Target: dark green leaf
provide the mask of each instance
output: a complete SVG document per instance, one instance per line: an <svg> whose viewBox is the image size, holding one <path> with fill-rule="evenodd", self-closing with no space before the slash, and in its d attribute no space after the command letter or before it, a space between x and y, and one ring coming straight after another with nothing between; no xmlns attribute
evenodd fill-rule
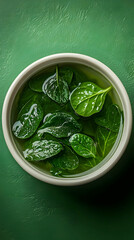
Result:
<svg viewBox="0 0 134 240"><path fill-rule="evenodd" d="M99 164L102 160L102 158L97 156L95 157L97 158L88 159L87 163L85 160L85 163L80 163L84 165L85 165L85 168L87 165L90 170L92 168Z"/></svg>
<svg viewBox="0 0 134 240"><path fill-rule="evenodd" d="M96 135L96 128L97 126L94 120L95 119L91 117L93 116L85 118L84 117L79 119L78 121L82 126L82 132L83 134L95 137Z"/></svg>
<svg viewBox="0 0 134 240"><path fill-rule="evenodd" d="M53 166L50 170L50 173L54 176L60 176L62 172L62 170L58 168L54 167Z"/></svg>
<svg viewBox="0 0 134 240"><path fill-rule="evenodd" d="M51 99L60 104L64 104L68 102L69 98L69 90L67 82L66 82L60 78L59 79L58 72L58 68L56 68L57 70L56 69L56 74L55 74L51 76L44 82L43 87L43 92L47 94Z"/></svg>
<svg viewBox="0 0 134 240"><path fill-rule="evenodd" d="M55 168L62 170L72 170L77 168L79 164L79 160L78 158L72 150L67 146L66 147L65 145L64 150L61 155L60 155L56 157L50 162L54 167Z"/></svg>
<svg viewBox="0 0 134 240"><path fill-rule="evenodd" d="M83 82L73 91L70 98L71 104L75 112L81 116L88 117L98 112L102 109L105 99L106 95L111 89L111 87L104 89L101 88L95 84L91 82Z"/></svg>
<svg viewBox="0 0 134 240"><path fill-rule="evenodd" d="M48 133L53 135L54 136L58 138L63 138L68 137L75 133L80 132L81 128L81 125L69 114L61 112L57 113L51 114L46 115L45 120L44 118L44 123L39 129L37 133L39 135L43 135L44 133Z"/></svg>
<svg viewBox="0 0 134 240"><path fill-rule="evenodd" d="M34 91L39 92L43 92L42 88L43 84L45 81L47 79L53 74L49 72L44 72L46 73L41 73L37 74L32 77L31 78L29 81L29 87Z"/></svg>
<svg viewBox="0 0 134 240"><path fill-rule="evenodd" d="M107 111L102 115L104 116L98 117L97 116L95 120L96 124L97 124L103 127L107 128L112 131L114 132L118 132L119 130L121 119L121 113L119 108L118 105L113 104L109 106L108 105Z"/></svg>
<svg viewBox="0 0 134 240"><path fill-rule="evenodd" d="M103 127L98 126L97 131L97 147L98 151L102 157L105 157L109 152L112 148L115 142L117 137L117 133L111 131Z"/></svg>
<svg viewBox="0 0 134 240"><path fill-rule="evenodd" d="M36 139L40 140L38 139L47 140L51 140L56 141L62 144L63 145L71 146L70 145L69 138L57 138L52 135L48 133L44 133L46 134L42 134L44 135L42 136L36 134Z"/></svg>
<svg viewBox="0 0 134 240"><path fill-rule="evenodd" d="M30 137L34 134L38 127L43 117L43 111L41 105L36 101L32 101L30 100L29 102L24 105L24 106L20 111L18 115L17 120L13 125L12 130L14 134L17 138L25 139Z"/></svg>
<svg viewBox="0 0 134 240"><path fill-rule="evenodd" d="M29 147L24 151L23 152L25 159L27 159L29 161L38 161L47 159L58 154L63 148L61 144L57 142L50 140L49 141L45 140L40 140L42 141L36 141L29 145Z"/></svg>
<svg viewBox="0 0 134 240"><path fill-rule="evenodd" d="M64 107L55 102L45 94L43 93L40 95L42 96L41 100L41 104L45 114L46 115L49 113L53 113L57 112L62 111L63 108Z"/></svg>
<svg viewBox="0 0 134 240"><path fill-rule="evenodd" d="M67 113L71 114L71 116L77 120L80 119L80 116L75 113L70 103L70 100L67 104L62 107L61 111L63 111Z"/></svg>
<svg viewBox="0 0 134 240"><path fill-rule="evenodd" d="M29 100L34 98L35 94L28 86L27 84L26 86L22 91L20 95L18 106L19 106L19 111Z"/></svg>
<svg viewBox="0 0 134 240"><path fill-rule="evenodd" d="M32 161L32 165L36 167L36 168L42 172L46 172L44 173L49 172L50 172L50 171L52 167L52 166L49 161L49 159L44 160L46 161Z"/></svg>
<svg viewBox="0 0 134 240"><path fill-rule="evenodd" d="M24 141L23 142L23 150L24 150L30 146L33 142L42 140L41 136L37 135L36 131L32 136ZM47 139L45 139L45 140L49 140ZM51 138L51 140L52 140L52 139ZM43 140L44 140L44 139L43 139Z"/></svg>
<svg viewBox="0 0 134 240"><path fill-rule="evenodd" d="M57 140L64 145L71 146L70 141L69 143L69 138L62 138Z"/></svg>
<svg viewBox="0 0 134 240"><path fill-rule="evenodd" d="M74 68L73 71L73 76L72 81L69 87L70 89L70 91L72 91L77 87L78 87L79 84L85 81L85 79L87 79L86 75L77 69Z"/></svg>
<svg viewBox="0 0 134 240"><path fill-rule="evenodd" d="M67 82L68 84L69 86L71 82L73 77L73 71L68 67L60 67L59 70L59 78Z"/></svg>
<svg viewBox="0 0 134 240"><path fill-rule="evenodd" d="M94 142L93 139L88 136L85 136L87 135L76 133L78 134L74 134L70 139L71 146L76 153L81 156L85 158L95 158L96 152L96 147Z"/></svg>
<svg viewBox="0 0 134 240"><path fill-rule="evenodd" d="M64 170L61 174L60 172L61 177L73 177L77 175L75 174L79 174L83 172L87 171L92 168L99 164L102 160L102 158L98 156L95 157L97 158L86 158L86 159L82 157L78 156L79 160L79 165L76 169L72 170Z"/></svg>

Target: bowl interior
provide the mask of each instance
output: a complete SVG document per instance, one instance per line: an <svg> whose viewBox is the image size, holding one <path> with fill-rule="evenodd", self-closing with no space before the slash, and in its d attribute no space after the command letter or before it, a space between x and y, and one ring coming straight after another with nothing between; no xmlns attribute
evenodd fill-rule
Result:
<svg viewBox="0 0 134 240"><path fill-rule="evenodd" d="M123 105L119 94L117 89L108 77L105 76L101 71L97 70L92 66L87 66L83 64L71 62L62 63L64 62L57 60L58 61L53 64L51 63L47 66L46 66L44 61L44 65L40 65L36 70L31 71L29 75L24 75L24 76L19 83L16 88L16 91L14 96L12 100L12 104L10 109L11 109L9 118L10 120L10 131L14 147L23 161L32 168L39 173L53 177L50 174L46 169L43 169L43 167L40 163L40 165L36 165L32 163L28 162L23 158L21 146L14 136L11 131L11 126L12 126L15 119L16 113L16 108L19 96L26 83L29 79L32 76L41 71L48 71L48 69L53 69L56 64L61 65L70 65L74 68L75 68L79 71L84 73L91 81L95 82L100 86L103 88L106 88L111 85L113 86L112 92L111 90L109 94L112 99L113 102L119 105L121 110L123 111ZM123 124L121 124L120 130L116 141L112 149L106 157L97 165L93 168L87 171L81 173L77 175L70 175L67 177L72 178L79 178L83 176L91 174L106 164L113 155L115 152L120 142L122 134L123 128Z"/></svg>

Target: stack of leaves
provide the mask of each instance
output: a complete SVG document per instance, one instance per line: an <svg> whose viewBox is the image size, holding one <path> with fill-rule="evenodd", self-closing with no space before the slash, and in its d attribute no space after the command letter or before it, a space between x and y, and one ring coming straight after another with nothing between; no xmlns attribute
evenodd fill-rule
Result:
<svg viewBox="0 0 134 240"><path fill-rule="evenodd" d="M44 161L44 163L48 163L50 172L54 175L57 176L82 172L95 166L108 154L115 142L118 134L121 121L121 112L118 106L112 103L104 105L107 94L111 89L111 86L105 89L101 88L94 83L81 79L77 71L72 70L72 68L63 66L61 67L56 66L56 71L54 72L41 73L31 78L23 90L19 99L18 106L18 113L17 118L12 127L12 130L15 136L19 139L23 139L23 154L25 159L29 161L36 162Z"/></svg>

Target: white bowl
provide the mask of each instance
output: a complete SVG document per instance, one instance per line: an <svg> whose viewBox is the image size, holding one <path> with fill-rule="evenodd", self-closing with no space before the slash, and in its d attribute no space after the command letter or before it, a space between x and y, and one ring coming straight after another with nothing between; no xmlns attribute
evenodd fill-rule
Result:
<svg viewBox="0 0 134 240"><path fill-rule="evenodd" d="M129 140L131 132L132 124L132 114L130 102L126 91L124 87L119 79L107 66L95 59L85 55L70 53L63 53L49 56L43 58L38 60L30 65L21 72L14 81L10 87L8 91L3 105L2 118L2 124L5 140L9 149L11 153L14 158L23 169L36 178L42 181L52 184L65 186L78 185L90 182L100 177L110 170L118 161L121 157L125 150ZM40 70L60 63L70 63L81 64L85 66L95 70L103 77L107 79L107 84L108 82L114 87L114 96L122 109L124 114L124 124L120 140L116 141L113 148L105 159L95 167L90 170L86 172L81 176L73 178L61 178L55 177L46 172L41 171L32 165L24 159L17 147L11 129L11 113L14 100L16 95L23 84L33 75Z"/></svg>

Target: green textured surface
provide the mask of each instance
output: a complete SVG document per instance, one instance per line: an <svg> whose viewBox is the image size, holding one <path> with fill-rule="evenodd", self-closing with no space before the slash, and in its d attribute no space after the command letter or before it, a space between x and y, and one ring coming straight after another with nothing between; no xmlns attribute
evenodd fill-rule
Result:
<svg viewBox="0 0 134 240"><path fill-rule="evenodd" d="M28 65L39 58L55 53L64 52L71 52L82 53L96 58L106 64L118 75L125 87L131 100L133 110L134 112L134 31L133 27L134 17L134 1L130 0L67 0L38 0L25 0L21 1L17 0L0 0L0 107L1 109L6 92L16 76ZM66 240L70 239L113 240L134 240L134 187L133 172L134 166L132 149L134 140L134 132L127 149L124 155L117 165L107 174L99 180L84 186L78 187L58 187L43 183L35 179L21 169L11 155L8 150L1 131L0 162L0 239L5 240L16 240L39 239L58 240L62 239Z"/></svg>

